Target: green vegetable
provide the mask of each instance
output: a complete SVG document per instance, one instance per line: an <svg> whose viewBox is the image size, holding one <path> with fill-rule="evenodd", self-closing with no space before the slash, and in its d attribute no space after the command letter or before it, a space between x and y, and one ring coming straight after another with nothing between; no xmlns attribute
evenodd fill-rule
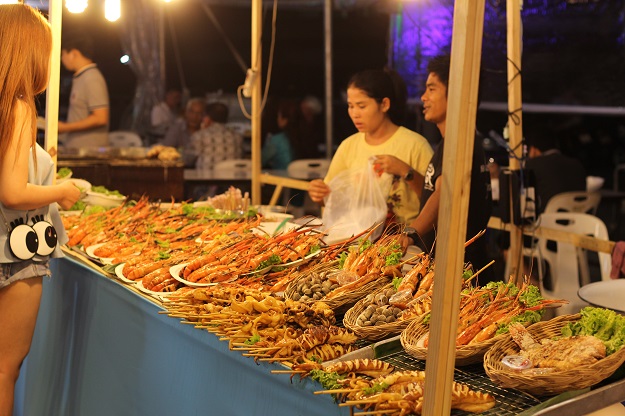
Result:
<svg viewBox="0 0 625 416"><path fill-rule="evenodd" d="M387 383L381 382L383 383L377 383L372 386L373 387L363 389L363 393L367 395L373 395L386 390L389 386Z"/></svg>
<svg viewBox="0 0 625 416"><path fill-rule="evenodd" d="M57 178L59 178L59 179L67 177L71 175L72 173L71 169L66 167L62 167L64 168L60 168L57 172Z"/></svg>
<svg viewBox="0 0 625 416"><path fill-rule="evenodd" d="M347 252L342 252L339 256L339 268L342 269L347 258L349 253Z"/></svg>
<svg viewBox="0 0 625 416"><path fill-rule="evenodd" d="M320 369L314 369L310 371L310 377L314 380L318 381L325 389L330 390L340 389L345 387L338 381L343 379L344 377L335 372L326 372Z"/></svg>
<svg viewBox="0 0 625 416"><path fill-rule="evenodd" d="M373 244L370 240L365 240L361 242L359 246L359 252L361 253L363 252Z"/></svg>
<svg viewBox="0 0 625 416"><path fill-rule="evenodd" d="M116 190L110 190L103 186L94 186L91 188L91 192L103 194L109 196L119 196L123 197L123 195Z"/></svg>
<svg viewBox="0 0 625 416"><path fill-rule="evenodd" d="M396 265L400 263L403 256L401 252L395 252L388 255L385 258L385 265L389 266L392 265Z"/></svg>
<svg viewBox="0 0 625 416"><path fill-rule="evenodd" d="M99 213L106 211L106 208L103 207L98 205L93 205L95 206L87 206L84 211L84 214L89 215Z"/></svg>
<svg viewBox="0 0 625 416"><path fill-rule="evenodd" d="M276 254L272 254L267 260L261 262L257 268L254 270L261 270L268 267L273 265L282 263L282 259L277 255Z"/></svg>
<svg viewBox="0 0 625 416"><path fill-rule="evenodd" d="M403 277L395 277L392 282L394 289L397 290L403 279Z"/></svg>
<svg viewBox="0 0 625 416"><path fill-rule="evenodd" d="M592 307L585 307L580 311L581 317L577 322L567 324L562 330L563 336L586 335L592 335L602 340L606 346L606 354L609 355L620 349L625 343L625 316L618 314L612 310Z"/></svg>
<svg viewBox="0 0 625 416"><path fill-rule="evenodd" d="M259 342L261 338L260 337L258 334L256 334L244 341L244 344L249 345L253 345L258 342Z"/></svg>
<svg viewBox="0 0 625 416"><path fill-rule="evenodd" d="M310 247L309 254L313 254L319 252L321 249L322 248L318 245L314 245Z"/></svg>
<svg viewBox="0 0 625 416"><path fill-rule="evenodd" d="M540 321L542 318L543 309L539 311L527 311L510 319L509 323L499 326L496 332L496 335L507 333L509 332L509 325L518 322L524 324L532 324Z"/></svg>
<svg viewBox="0 0 625 416"><path fill-rule="evenodd" d="M86 208L86 204L84 201L80 200L79 200L68 210L73 211L81 211L85 209Z"/></svg>
<svg viewBox="0 0 625 416"><path fill-rule="evenodd" d="M544 299L541 295L538 287L534 285L529 285L523 293L519 296L519 300L526 306L530 307L538 305Z"/></svg>

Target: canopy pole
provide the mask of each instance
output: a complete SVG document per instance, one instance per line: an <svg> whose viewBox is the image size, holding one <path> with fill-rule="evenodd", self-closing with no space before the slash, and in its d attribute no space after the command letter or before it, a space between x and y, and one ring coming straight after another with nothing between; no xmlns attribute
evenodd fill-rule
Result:
<svg viewBox="0 0 625 416"><path fill-rule="evenodd" d="M507 60L508 98L508 121L509 143L514 156L510 155L509 164L512 175L518 174L520 170L520 160L522 156L522 99L521 58L521 9L520 0L507 0ZM517 225L510 228L510 245L508 259L510 276L514 276L518 279L524 268L520 267L522 258L522 231ZM510 189L508 193L510 197L510 218L513 218L514 207L512 198L513 193L522 191Z"/></svg>
<svg viewBox="0 0 625 416"><path fill-rule="evenodd" d="M52 35L52 46L50 62L50 75L46 95L45 137L45 143L44 147L52 157L55 166L57 162L58 146L58 130L59 108L60 83L61 49L62 9L62 0L50 0L49 7L49 21L51 25Z"/></svg>
<svg viewBox="0 0 625 416"><path fill-rule="evenodd" d="M333 91L332 87L333 83L332 71L333 67L332 32L332 0L325 0L324 5L324 23L325 67L325 96L326 118L326 159L331 159L333 152Z"/></svg>
<svg viewBox="0 0 625 416"><path fill-rule="evenodd" d="M454 12L450 74L448 90L447 116L441 192L438 220L437 242L432 310L430 325L429 351L426 369L423 414L427 416L451 414L451 403L452 383L455 365L455 344L464 258L464 244L466 235L473 150L475 135L476 120L485 0L455 2Z"/></svg>
<svg viewBox="0 0 625 416"><path fill-rule="evenodd" d="M261 184L260 180L261 168L261 105L262 53L262 0L252 0L251 23L251 55L252 69L255 75L252 80L251 95L251 119L252 131L251 137L252 175L251 190L252 204L257 205L261 205Z"/></svg>

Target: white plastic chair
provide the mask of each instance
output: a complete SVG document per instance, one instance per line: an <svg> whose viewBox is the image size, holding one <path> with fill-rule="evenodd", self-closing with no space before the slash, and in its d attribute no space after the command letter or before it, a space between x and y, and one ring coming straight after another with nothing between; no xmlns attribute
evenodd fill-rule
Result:
<svg viewBox="0 0 625 416"><path fill-rule="evenodd" d="M595 216L601 199L601 196L599 192L593 192L579 191L577 192L566 192L555 195L549 199L543 213L566 212L587 213Z"/></svg>
<svg viewBox="0 0 625 416"><path fill-rule="evenodd" d="M583 307L588 305L578 297L577 292L580 287L591 282L586 250L580 248L568 243L551 241L541 236L538 240L538 254L541 261L538 261L539 283L541 293L545 298L558 299L566 299L570 303L555 310L556 315L576 313ZM594 216L582 213L558 212L556 213L545 213L540 216L539 221L540 228L548 228L608 240L608 231L602 220ZM598 253L601 280L610 280L611 256L607 253ZM548 275L550 280L550 287L545 286ZM549 274L547 275L545 264L549 265Z"/></svg>
<svg viewBox="0 0 625 416"><path fill-rule="evenodd" d="M214 166L214 170L219 171L240 171L251 172L252 164L251 160L247 159L228 159L216 163Z"/></svg>
<svg viewBox="0 0 625 416"><path fill-rule="evenodd" d="M292 178L312 180L313 179L324 178L328 170L330 163L330 161L326 159L300 159L292 162L288 165L287 170L288 176Z"/></svg>
<svg viewBox="0 0 625 416"><path fill-rule="evenodd" d="M143 143L141 137L137 133L130 131L114 131L109 133L108 137L109 139L109 145L112 147L142 147Z"/></svg>

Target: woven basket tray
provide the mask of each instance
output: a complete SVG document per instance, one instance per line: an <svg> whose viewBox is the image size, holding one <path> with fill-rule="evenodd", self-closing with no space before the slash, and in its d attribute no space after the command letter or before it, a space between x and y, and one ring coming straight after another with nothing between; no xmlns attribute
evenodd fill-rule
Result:
<svg viewBox="0 0 625 416"><path fill-rule="evenodd" d="M320 301L326 304L338 314L344 313L360 299L384 286L389 283L389 278L383 276L360 287L354 290L335 297L331 299L321 298ZM287 287L285 291L285 297L288 299L293 299L293 295L296 293L296 289L300 281L308 278L308 274L304 273L292 281ZM338 261L332 263L333 270L337 273L341 270L337 269ZM317 301L312 299L302 302L307 304L312 303ZM326 275L328 279L332 277L334 273L331 272ZM328 268L326 265L325 267L326 271Z"/></svg>
<svg viewBox="0 0 625 416"><path fill-rule="evenodd" d="M357 324L357 320L361 313L371 304L371 300L367 297L361 299L351 308L346 312L343 321L345 327L349 329L362 339L374 341L386 338L390 336L399 334L413 321L420 316L415 316L411 318L374 326L362 326ZM371 293L374 295L392 287L392 284L388 284Z"/></svg>
<svg viewBox="0 0 625 416"><path fill-rule="evenodd" d="M407 353L421 360L426 360L427 356L428 348L417 346L418 340L430 330L429 325L422 323L427 315L427 314L411 322L408 326L401 334L400 339L403 346ZM485 354L491 346L506 335L502 334L483 342L459 347L456 348L455 365L460 366L477 363L482 361Z"/></svg>
<svg viewBox="0 0 625 416"><path fill-rule="evenodd" d="M568 370L535 375L512 371L500 361L507 355L518 354L520 349L508 333L484 355L484 368L491 380L505 388L514 388L537 396L554 395L567 391L586 388L598 383L612 375L625 361L625 347L607 357L591 365L581 366L577 368ZM561 335L561 328L567 324L579 320L582 315L565 315L546 321L536 323L528 327L530 334L538 341L545 338L550 338Z"/></svg>

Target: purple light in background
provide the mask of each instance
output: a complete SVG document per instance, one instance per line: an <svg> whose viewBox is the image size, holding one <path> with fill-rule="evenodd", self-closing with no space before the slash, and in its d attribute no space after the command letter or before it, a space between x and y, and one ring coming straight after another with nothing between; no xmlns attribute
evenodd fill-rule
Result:
<svg viewBox="0 0 625 416"><path fill-rule="evenodd" d="M438 2L428 1L421 1L416 3L400 4L398 12L393 22L393 67L406 81L409 97L419 97L427 77L427 64L430 58L439 54L449 52L453 26L453 1Z"/></svg>

